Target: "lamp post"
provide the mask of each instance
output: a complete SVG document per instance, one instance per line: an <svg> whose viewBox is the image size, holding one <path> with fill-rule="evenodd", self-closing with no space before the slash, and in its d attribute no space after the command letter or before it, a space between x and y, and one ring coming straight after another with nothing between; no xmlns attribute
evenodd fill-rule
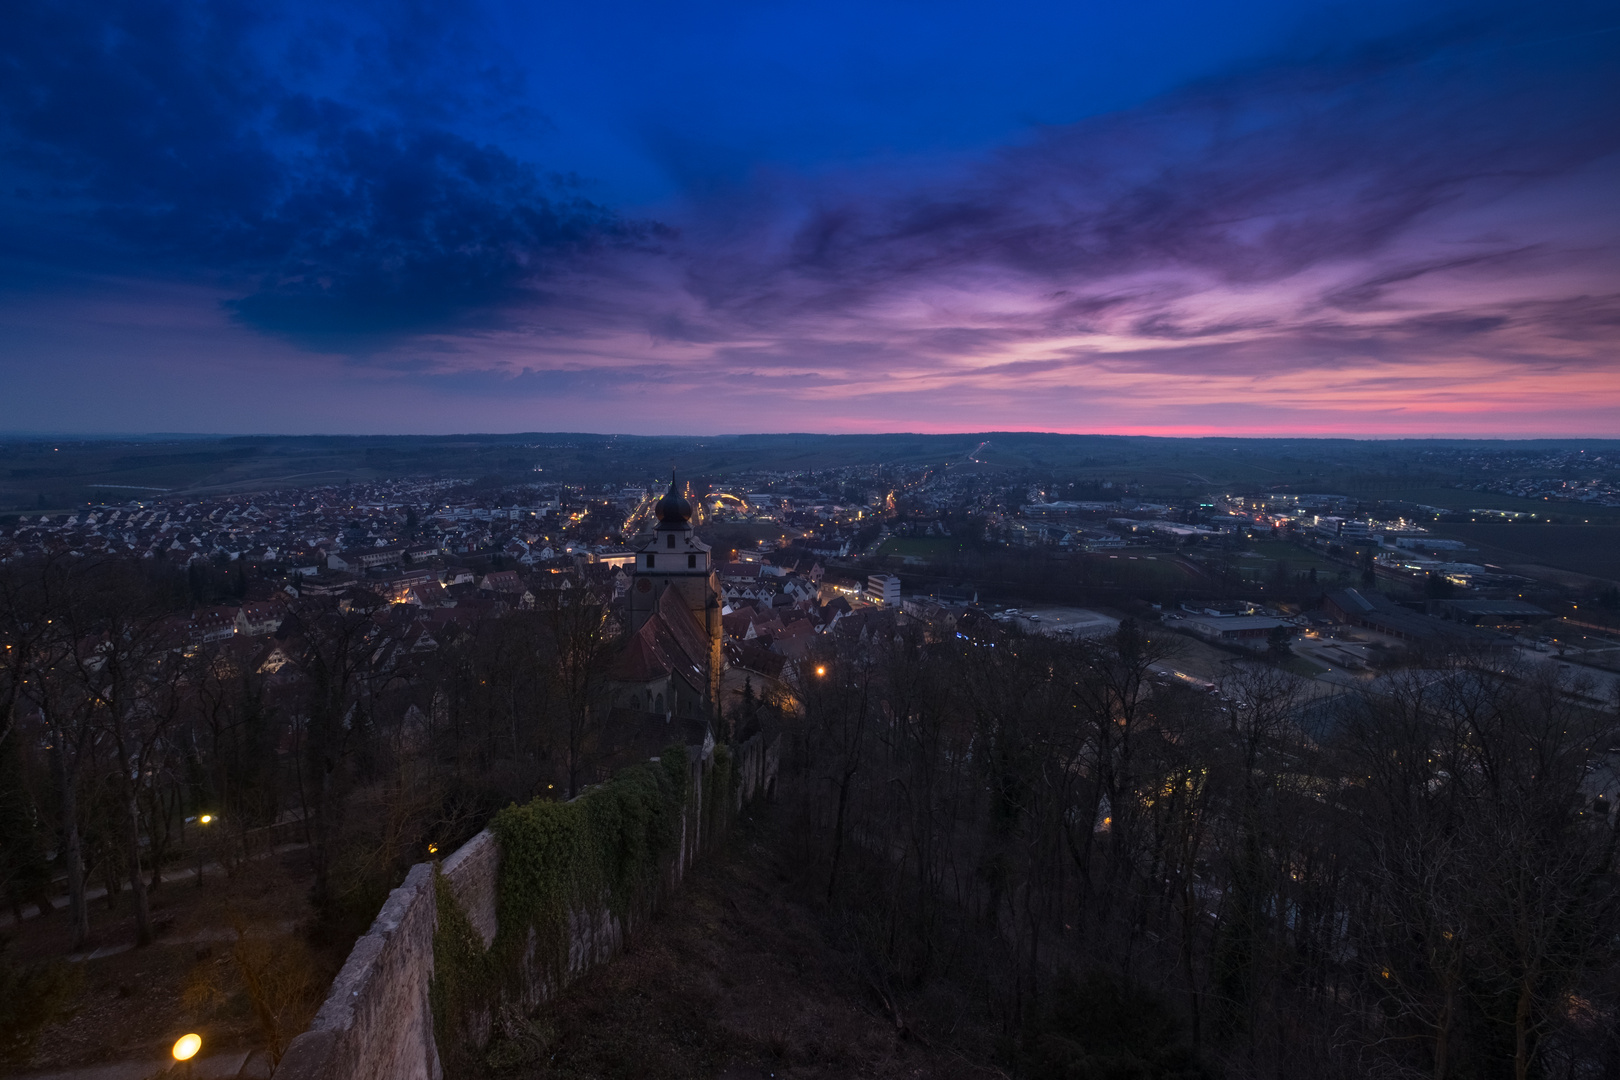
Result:
<svg viewBox="0 0 1620 1080"><path fill-rule="evenodd" d="M203 839L207 834L203 829L214 821L212 814L201 814L198 819L200 830L198 836L198 849L196 878L199 889L203 886L203 869L204 855L206 846Z"/></svg>

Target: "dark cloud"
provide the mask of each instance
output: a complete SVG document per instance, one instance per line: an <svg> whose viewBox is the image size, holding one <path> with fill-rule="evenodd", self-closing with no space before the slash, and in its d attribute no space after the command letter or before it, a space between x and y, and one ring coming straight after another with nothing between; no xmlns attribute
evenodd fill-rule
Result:
<svg viewBox="0 0 1620 1080"><path fill-rule="evenodd" d="M259 5L162 2L25 3L9 6L0 47L0 117L17 186L41 195L35 212L54 214L58 228L27 251L28 238L13 232L12 252L47 261L82 261L81 270L202 274L244 293L229 307L248 326L308 341L343 342L457 325L534 291L552 270L594 247L646 237L651 227L627 222L582 195L575 180L543 173L497 146L467 135L467 112L513 91L514 78L482 59L458 64L458 39L473 16L405 5L372 25L327 18L272 23ZM534 123L519 110L473 121ZM344 94L350 82L367 87L366 94Z"/></svg>

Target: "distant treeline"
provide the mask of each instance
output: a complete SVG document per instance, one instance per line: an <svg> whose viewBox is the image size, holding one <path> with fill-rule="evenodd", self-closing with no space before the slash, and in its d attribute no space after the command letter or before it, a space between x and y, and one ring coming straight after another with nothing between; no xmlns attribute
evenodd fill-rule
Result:
<svg viewBox="0 0 1620 1080"><path fill-rule="evenodd" d="M1527 441L1288 439L1192 439L1015 432L982 432L944 435L896 434L856 435L762 434L685 437L572 433L475 434L435 436L181 436L62 441L25 437L0 440L0 509L31 510L43 494L52 510L83 501L98 483L152 484L179 489L253 490L254 483L315 485L348 477L369 480L424 476L504 476L510 481L540 465L550 481L595 484L666 475L672 465L687 475L715 476L760 471L796 474L814 471L945 465L992 478L1034 482L1108 480L1164 494L1201 493L1226 486L1249 490L1341 491L1386 499L1415 498L1459 481L1456 461L1426 461L1429 452L1487 451L1492 456L1586 450L1613 456L1620 444L1605 440ZM1462 470L1487 480L1501 471L1483 465Z"/></svg>

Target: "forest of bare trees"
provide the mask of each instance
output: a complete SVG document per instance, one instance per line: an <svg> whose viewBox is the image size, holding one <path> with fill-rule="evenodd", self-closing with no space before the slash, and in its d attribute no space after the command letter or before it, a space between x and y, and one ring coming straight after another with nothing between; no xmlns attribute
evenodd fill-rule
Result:
<svg viewBox="0 0 1620 1080"><path fill-rule="evenodd" d="M1615 891L1616 816L1597 794L1620 744L1620 712L1553 673L1482 652L1399 666L1334 695L1260 659L1235 663L1217 695L1158 676L1177 638L1129 619L1109 638L1066 642L984 622L946 629L875 612L817 637L788 694L748 694L720 731L759 720L783 739L779 819L816 902L848 930L896 1027L943 1039L928 988L945 985L999 1036L994 1067L1019 1077L1251 1077L1620 1078L1620 898ZM65 921L74 950L87 936L92 885L128 912L136 941L159 932L148 897L179 867L215 862L226 872L253 855L252 836L270 828L301 842L315 916L308 938L340 958L408 866L467 837L510 801L572 795L611 769L607 690L618 625L611 605L584 588L545 594L529 609L434 630L362 591L290 599L275 636L187 645L180 630L197 584L159 564L62 558L0 568L0 885L12 911L66 893L43 918ZM47 984L0 956L0 1005L35 1024Z"/></svg>
<svg viewBox="0 0 1620 1080"><path fill-rule="evenodd" d="M1616 708L1596 709L1546 669L1523 670L1496 656L1454 656L1378 678L1363 691L1322 698L1319 688L1264 662L1238 665L1217 696L1153 676L1175 639L1127 620L1108 640L1065 642L990 629L934 635L914 624L826 642L803 686L803 717L792 718L782 791L803 852L882 980L901 993L952 980L994 1013L1016 1072L1033 1077L1175 1076L1620 1077L1620 896L1615 895L1616 820L1588 780L1620 743Z"/></svg>
<svg viewBox="0 0 1620 1080"><path fill-rule="evenodd" d="M501 806L539 796L565 797L613 766L599 739L608 714L604 693L615 627L606 603L585 588L542 594L530 610L510 610L439 627L429 647L420 622L363 590L286 600L276 635L199 644L186 630L195 582L160 563L63 557L0 567L0 893L16 919L39 904L46 920L70 923L64 948L80 951L91 933L91 890L104 890L108 908L131 914L133 943L145 944L159 931L148 896L178 869L209 864L228 874L278 840L300 845L314 914L306 930L336 963L410 865L473 834ZM21 968L0 948L0 1014L49 988L40 970ZM50 1018L36 1010L25 1019L36 1028Z"/></svg>

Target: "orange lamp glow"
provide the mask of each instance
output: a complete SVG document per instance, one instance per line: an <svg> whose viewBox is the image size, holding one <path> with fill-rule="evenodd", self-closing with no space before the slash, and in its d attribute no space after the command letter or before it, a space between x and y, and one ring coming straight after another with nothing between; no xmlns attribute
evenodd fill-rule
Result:
<svg viewBox="0 0 1620 1080"><path fill-rule="evenodd" d="M197 1054L200 1049L202 1041L199 1035L192 1033L183 1036L175 1043L172 1052L174 1058L178 1061L187 1061Z"/></svg>

